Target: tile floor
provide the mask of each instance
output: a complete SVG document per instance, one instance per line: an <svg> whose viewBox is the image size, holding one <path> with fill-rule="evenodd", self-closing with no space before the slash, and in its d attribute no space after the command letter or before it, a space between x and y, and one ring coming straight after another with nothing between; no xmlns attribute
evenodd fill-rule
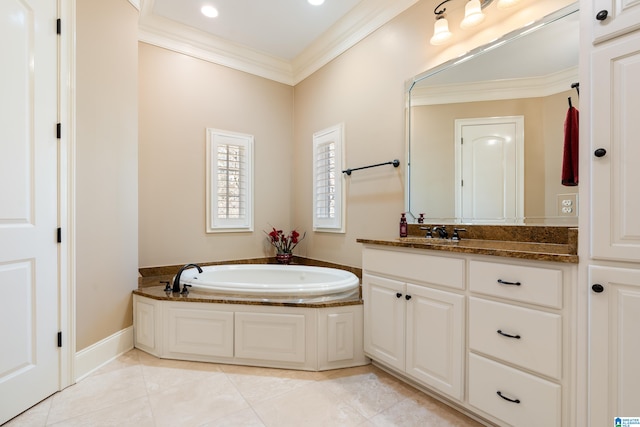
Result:
<svg viewBox="0 0 640 427"><path fill-rule="evenodd" d="M388 426L418 426L422 427L481 426L478 423L397 380L379 369L370 365L362 367L320 372L308 372L158 359L141 351L134 349L106 365L78 383L54 395L7 423L4 427L85 426L186 427L190 426L303 427L321 426L326 427L358 426L365 427Z"/></svg>

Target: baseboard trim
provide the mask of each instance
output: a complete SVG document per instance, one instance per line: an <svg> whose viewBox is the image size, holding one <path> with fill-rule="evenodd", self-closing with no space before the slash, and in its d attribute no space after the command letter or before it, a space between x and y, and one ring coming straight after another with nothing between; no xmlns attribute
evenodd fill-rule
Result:
<svg viewBox="0 0 640 427"><path fill-rule="evenodd" d="M81 380L96 370L133 348L133 326L130 326L76 353L75 360L75 366L76 382Z"/></svg>

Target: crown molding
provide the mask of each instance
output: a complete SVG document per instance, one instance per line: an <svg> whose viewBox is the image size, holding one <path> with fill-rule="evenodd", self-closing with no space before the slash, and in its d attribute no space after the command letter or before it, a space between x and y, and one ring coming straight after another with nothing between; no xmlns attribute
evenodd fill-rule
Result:
<svg viewBox="0 0 640 427"><path fill-rule="evenodd" d="M509 79L493 81L473 82L465 84L455 84L434 86L414 87L411 96L411 105L416 106L499 100L550 96L570 89L572 84L578 80L578 66L545 76L531 78Z"/></svg>
<svg viewBox="0 0 640 427"><path fill-rule="evenodd" d="M178 23L152 13L155 0L144 0L140 9L139 32L139 41L167 49L292 86L300 82L360 41L390 20L417 2L419 0L364 0L355 7L292 61L287 60L263 53ZM128 0L133 3L141 0Z"/></svg>
<svg viewBox="0 0 640 427"><path fill-rule="evenodd" d="M175 22L152 13L154 0L145 0L142 6L139 23L139 41L154 45L207 61L242 71L289 85L293 85L293 78L289 62L225 40L202 31Z"/></svg>
<svg viewBox="0 0 640 427"><path fill-rule="evenodd" d="M292 61L294 84L298 83L362 40L389 21L419 1L417 0L367 0L361 2L317 39Z"/></svg>
<svg viewBox="0 0 640 427"><path fill-rule="evenodd" d="M139 11L140 11L141 6L140 3L141 0L128 0L131 5Z"/></svg>

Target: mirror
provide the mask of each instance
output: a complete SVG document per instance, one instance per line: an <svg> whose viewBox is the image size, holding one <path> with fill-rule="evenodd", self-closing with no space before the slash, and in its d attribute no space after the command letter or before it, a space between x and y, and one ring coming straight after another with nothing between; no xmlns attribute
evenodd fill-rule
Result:
<svg viewBox="0 0 640 427"><path fill-rule="evenodd" d="M564 126L570 104L579 109L578 63L579 47L579 13L577 5L561 10L535 23L415 77L408 84L408 129L407 134L408 168L406 192L407 212L416 219L422 212L427 223L512 224L577 225L577 186L565 186L561 183L565 130Z"/></svg>

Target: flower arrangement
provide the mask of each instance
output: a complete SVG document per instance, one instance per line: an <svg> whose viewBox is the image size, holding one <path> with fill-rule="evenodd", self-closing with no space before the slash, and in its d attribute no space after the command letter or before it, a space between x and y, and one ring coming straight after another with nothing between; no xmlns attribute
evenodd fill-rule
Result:
<svg viewBox="0 0 640 427"><path fill-rule="evenodd" d="M276 248L278 254L291 254L293 250L299 242L303 240L306 235L306 231L300 238L300 234L294 228L289 234L285 234L282 230L278 230L274 227L271 232L267 233L265 230L265 234L267 234L268 241Z"/></svg>

